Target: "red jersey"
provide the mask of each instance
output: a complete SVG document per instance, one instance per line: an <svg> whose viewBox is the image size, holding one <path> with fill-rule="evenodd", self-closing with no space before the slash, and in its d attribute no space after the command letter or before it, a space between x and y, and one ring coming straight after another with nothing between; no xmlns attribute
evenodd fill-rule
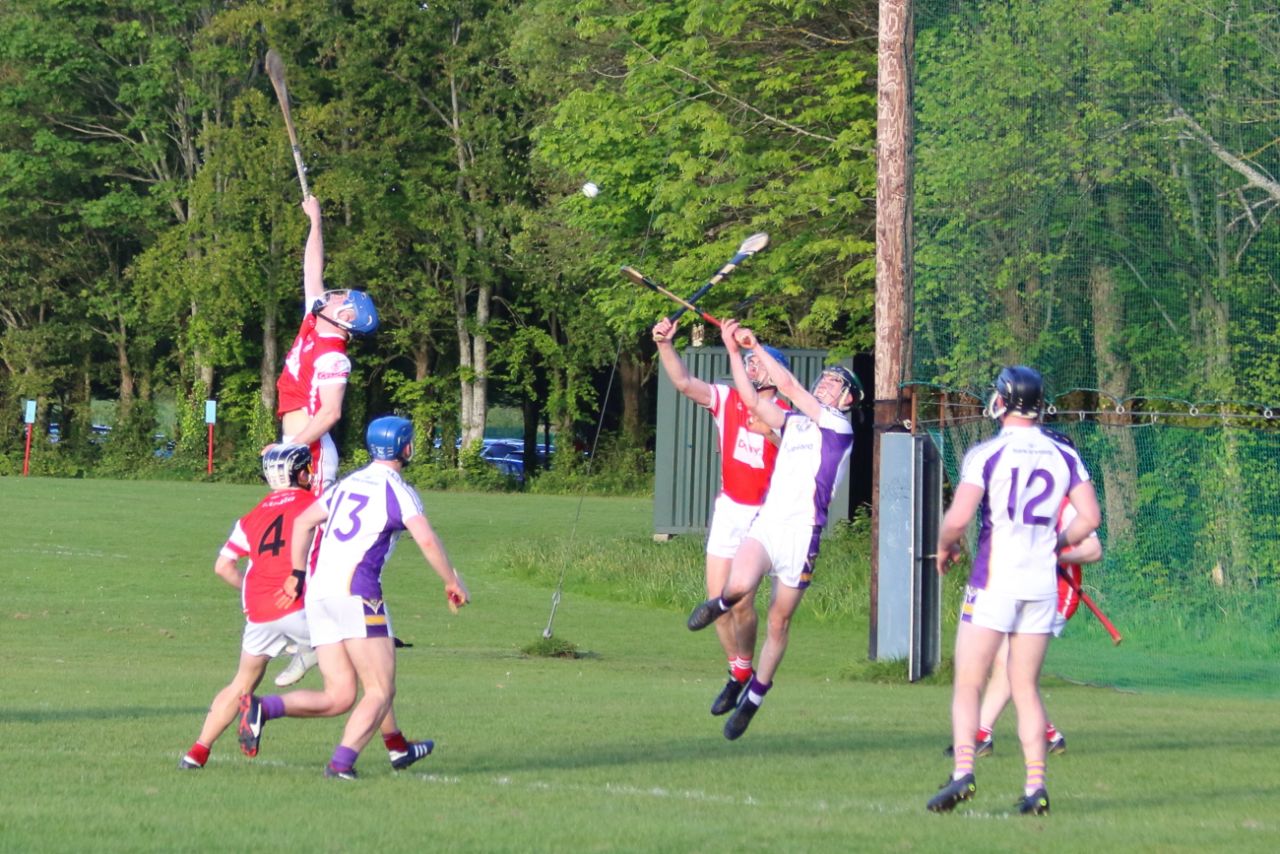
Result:
<svg viewBox="0 0 1280 854"><path fill-rule="evenodd" d="M288 608L280 609L274 604L280 589L293 570L289 541L295 519L314 502L315 498L309 491L294 488L270 492L255 508L236 522L219 554L233 560L248 558L248 565L242 586L242 607L250 622L261 623L273 621L303 607L303 596L298 597Z"/></svg>
<svg viewBox="0 0 1280 854"><path fill-rule="evenodd" d="M711 402L706 408L713 414L719 436L721 460L721 492L739 504L757 506L763 504L779 449L761 434L750 431L747 426L752 415L735 388L720 384L711 384ZM786 408L781 401L777 401L780 407Z"/></svg>
<svg viewBox="0 0 1280 854"><path fill-rule="evenodd" d="M1065 619L1070 619L1078 609L1080 603L1079 590L1082 584L1082 565L1060 561L1058 565L1058 613ZM1059 512L1057 530L1060 534L1075 517L1076 513L1068 498L1064 497Z"/></svg>
<svg viewBox="0 0 1280 854"><path fill-rule="evenodd" d="M313 416L319 409L319 389L326 385L345 385L351 371L351 363L346 354L347 339L340 335L321 335L317 329L318 317L309 313L304 319L297 335L286 357L284 367L277 382L277 418L289 412L301 409Z"/></svg>

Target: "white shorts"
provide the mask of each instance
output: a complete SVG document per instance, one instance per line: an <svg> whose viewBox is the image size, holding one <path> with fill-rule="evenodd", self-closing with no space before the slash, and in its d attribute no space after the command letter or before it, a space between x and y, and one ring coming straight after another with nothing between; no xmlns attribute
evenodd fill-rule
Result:
<svg viewBox="0 0 1280 854"><path fill-rule="evenodd" d="M771 562L770 575L785 586L798 589L805 589L811 584L814 567L819 552L821 533L821 527L790 524L771 524L757 516L747 535L761 543Z"/></svg>
<svg viewBox="0 0 1280 854"><path fill-rule="evenodd" d="M1061 637L1062 634L1069 620L1061 614L1059 610L1055 609L1053 622L1051 630L1054 637Z"/></svg>
<svg viewBox="0 0 1280 854"><path fill-rule="evenodd" d="M325 488L332 485L336 482L338 473L338 452L335 444L330 435L326 432L319 441L311 446L313 457L313 475L312 492L317 495L321 494ZM293 436L282 436L281 444L289 444L293 442ZM319 448L319 460L315 459L317 444Z"/></svg>
<svg viewBox="0 0 1280 854"><path fill-rule="evenodd" d="M342 642L349 639L392 637L391 623L384 600L370 600L357 596L340 596L306 601L306 611L313 647Z"/></svg>
<svg viewBox="0 0 1280 854"><path fill-rule="evenodd" d="M310 644L309 629L305 610L299 610L290 613L276 620L265 623L246 622L242 638L242 651L250 655L272 657L279 655L287 645L293 643Z"/></svg>
<svg viewBox="0 0 1280 854"><path fill-rule="evenodd" d="M733 559L742 542L746 537L751 524L759 510L759 506L740 504L722 493L715 500L711 524L709 529L706 547L706 553L710 556Z"/></svg>
<svg viewBox="0 0 1280 854"><path fill-rule="evenodd" d="M1052 633L1057 612L1057 598L1041 600L1022 600L967 586L961 613L961 621L1004 633L1047 634Z"/></svg>

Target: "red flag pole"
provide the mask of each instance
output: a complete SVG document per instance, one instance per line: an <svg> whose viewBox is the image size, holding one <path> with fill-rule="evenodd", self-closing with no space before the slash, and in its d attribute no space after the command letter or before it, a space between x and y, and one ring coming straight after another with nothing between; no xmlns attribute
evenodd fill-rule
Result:
<svg viewBox="0 0 1280 854"><path fill-rule="evenodd" d="M213 422L208 425L208 450L207 473L211 475L213 472L214 429Z"/></svg>
<svg viewBox="0 0 1280 854"><path fill-rule="evenodd" d="M26 427L26 435L23 468L23 476L27 476L29 472L29 463L33 428L33 424L27 422Z"/></svg>

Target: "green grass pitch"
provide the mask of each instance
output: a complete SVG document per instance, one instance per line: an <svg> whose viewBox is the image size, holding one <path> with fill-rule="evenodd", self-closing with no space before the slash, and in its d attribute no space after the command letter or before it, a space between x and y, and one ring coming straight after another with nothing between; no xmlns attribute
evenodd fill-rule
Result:
<svg viewBox="0 0 1280 854"><path fill-rule="evenodd" d="M197 733L208 702L236 669L241 621L236 593L212 574L213 559L232 521L256 502L261 489L221 485L0 478L0 584L0 674L0 851L1055 851L1280 851L1280 766L1274 702L1194 696L1125 694L1052 682L1045 689L1050 713L1069 738L1070 752L1048 763L1053 815L1028 819L1014 814L1023 776L1011 713L997 729L995 756L978 760L978 797L951 815L929 815L923 804L947 775L949 691L945 685L880 684L848 678L866 653L866 619L820 619L802 607L774 690L744 739L729 744L706 709L722 682L722 663L712 633L689 634L681 610L633 604L568 578L554 629L586 655L576 659L528 658L519 651L541 637L552 593L544 578L511 568L512 545L568 538L580 500L512 495L424 494L427 511L472 589L474 605L450 617L438 581L406 540L386 571L387 595L397 634L414 646L400 651L396 712L408 737L436 739L436 755L397 775L376 739L362 755L357 783L322 779L321 770L340 732L341 721L273 720L255 761L240 756L233 732L223 735L203 772L178 772L175 764ZM638 499L586 499L572 548L600 552L649 540L650 504ZM696 549L686 572L700 579Z"/></svg>

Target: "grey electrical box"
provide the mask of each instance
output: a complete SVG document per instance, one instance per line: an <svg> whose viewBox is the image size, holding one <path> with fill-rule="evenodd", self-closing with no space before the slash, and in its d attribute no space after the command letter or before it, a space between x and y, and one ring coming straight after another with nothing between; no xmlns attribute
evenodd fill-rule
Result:
<svg viewBox="0 0 1280 854"><path fill-rule="evenodd" d="M934 671L941 659L941 579L937 576L934 553L941 516L941 466L937 448L928 437L889 432L882 435L880 445L878 576L876 659L908 659L908 677L913 682Z"/></svg>
<svg viewBox="0 0 1280 854"><path fill-rule="evenodd" d="M676 391L665 371L659 368L655 454L654 535L663 535L705 532L719 487L719 442L713 417L709 412ZM711 347L689 347L681 355L691 375L708 382L733 386L726 350L721 346ZM785 350L792 371L801 383L809 388L825 364L826 350ZM850 518L849 479L848 471L830 505L828 527L837 520Z"/></svg>

